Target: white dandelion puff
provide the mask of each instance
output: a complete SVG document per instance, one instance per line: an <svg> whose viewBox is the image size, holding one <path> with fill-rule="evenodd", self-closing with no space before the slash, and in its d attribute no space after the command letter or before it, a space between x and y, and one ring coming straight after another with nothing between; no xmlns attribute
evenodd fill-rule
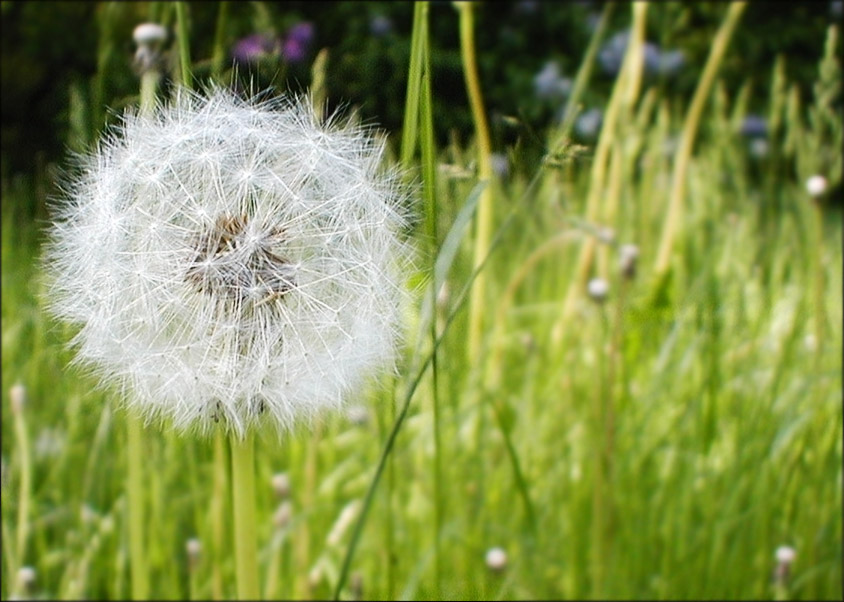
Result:
<svg viewBox="0 0 844 602"><path fill-rule="evenodd" d="M404 295L403 272L408 267L409 245L403 238L409 197L396 172L381 168L385 142L362 127L319 121L305 98L247 102L219 88L204 97L180 89L174 101L149 115L130 114L101 141L96 152L82 159L81 174L72 179L52 230L44 261L48 282L48 308L56 317L78 325L76 362L92 367L103 383L117 385L127 403L148 419L169 419L176 428L207 432L217 423L239 436L266 420L284 432L298 419L312 420L323 409L336 409L368 378L394 362Z"/></svg>

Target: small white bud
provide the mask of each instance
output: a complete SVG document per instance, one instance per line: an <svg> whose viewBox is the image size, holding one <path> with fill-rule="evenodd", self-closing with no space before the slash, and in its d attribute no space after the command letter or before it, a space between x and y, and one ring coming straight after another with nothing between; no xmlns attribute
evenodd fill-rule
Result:
<svg viewBox="0 0 844 602"><path fill-rule="evenodd" d="M827 189L827 181L825 177L821 175L813 175L806 181L806 187L808 192L813 198L817 198L823 195Z"/></svg>
<svg viewBox="0 0 844 602"><path fill-rule="evenodd" d="M609 284L604 278L594 278L589 281L587 287L588 293L592 299L598 302L601 302L605 300L609 291Z"/></svg>
<svg viewBox="0 0 844 602"><path fill-rule="evenodd" d="M485 558L485 562L488 568L493 571L499 572L505 569L507 565L508 559L506 552L501 547L493 547L487 551Z"/></svg>
<svg viewBox="0 0 844 602"><path fill-rule="evenodd" d="M191 567L196 565L199 560L201 554L202 548L200 540L197 538L191 538L186 541L185 546L189 564Z"/></svg>
<svg viewBox="0 0 844 602"><path fill-rule="evenodd" d="M606 226L604 226L599 228L596 235L598 239L602 242L607 244L611 244L615 239L615 232L613 228Z"/></svg>
<svg viewBox="0 0 844 602"><path fill-rule="evenodd" d="M292 513L292 505L289 500L285 500L280 503L277 509L273 515L273 524L279 529L283 529L289 524Z"/></svg>
<svg viewBox="0 0 844 602"><path fill-rule="evenodd" d="M619 250L620 258L619 262L621 271L624 276L628 278L635 276L637 260L639 256L639 248L633 244L623 244Z"/></svg>
<svg viewBox="0 0 844 602"><path fill-rule="evenodd" d="M20 382L11 387L9 395L10 395L10 403L12 412L16 414L21 412L26 402L26 389Z"/></svg>
<svg viewBox="0 0 844 602"><path fill-rule="evenodd" d="M291 489L290 479L288 473L278 473L272 476L272 487L277 496L281 499L289 497Z"/></svg>
<svg viewBox="0 0 844 602"><path fill-rule="evenodd" d="M166 28L156 23L144 23L135 27L133 31L133 39L138 46L147 46L156 44L160 44L166 41L168 37L168 32Z"/></svg>
<svg viewBox="0 0 844 602"><path fill-rule="evenodd" d="M349 407L346 413L347 418L353 425L363 426L367 424L369 420L369 411L364 405L354 405Z"/></svg>
<svg viewBox="0 0 844 602"><path fill-rule="evenodd" d="M780 546L776 549L775 556L778 563L785 564L791 564L795 560L796 556L796 552L794 548L789 546Z"/></svg>
<svg viewBox="0 0 844 602"><path fill-rule="evenodd" d="M30 566L23 566L18 571L17 576L18 584L21 589L27 589L35 582L36 576L36 572L34 568Z"/></svg>

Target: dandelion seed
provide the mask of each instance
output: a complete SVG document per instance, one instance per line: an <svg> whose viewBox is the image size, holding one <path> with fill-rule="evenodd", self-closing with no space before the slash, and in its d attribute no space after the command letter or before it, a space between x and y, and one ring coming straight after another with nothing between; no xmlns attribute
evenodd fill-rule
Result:
<svg viewBox="0 0 844 602"><path fill-rule="evenodd" d="M120 126L100 143L97 153L83 159L81 173L70 184L67 202L60 206L45 257L49 308L56 317L80 326L72 342L77 350L76 362L90 367L104 383L125 392L125 402L148 419L168 419L176 429L208 432L218 426L242 438L248 429L267 422L284 432L298 419L310 420L325 409L338 409L366 380L394 363L410 248L398 233L406 226L407 195L397 173L380 168L385 143L359 127L319 121L307 100L244 101L218 88L204 97L179 89L175 102L149 115L127 115Z"/></svg>
<svg viewBox="0 0 844 602"><path fill-rule="evenodd" d="M506 567L509 560L506 553L501 547L495 547L488 550L485 557L486 566L492 571L497 572L503 571Z"/></svg>
<svg viewBox="0 0 844 602"><path fill-rule="evenodd" d="M806 181L806 188L810 196L816 199L822 196L826 192L828 183L825 177L821 175L813 175Z"/></svg>

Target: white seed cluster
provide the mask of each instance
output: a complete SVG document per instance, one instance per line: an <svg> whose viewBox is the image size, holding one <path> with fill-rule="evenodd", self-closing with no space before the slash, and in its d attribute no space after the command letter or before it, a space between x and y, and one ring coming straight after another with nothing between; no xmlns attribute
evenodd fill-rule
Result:
<svg viewBox="0 0 844 602"><path fill-rule="evenodd" d="M381 169L384 142L362 127L328 121L321 125L306 100L245 101L224 90L211 90L206 97L179 90L176 100L148 116L129 115L82 162L80 173L70 184L51 233L45 259L51 313L81 327L73 342L78 349L77 361L93 367L104 383L118 384L128 402L149 418L168 418L176 428L209 431L216 423L241 435L253 424L268 420L284 431L300 418L310 419L325 408L336 408L372 374L392 364L398 340L401 307L406 296L402 277L410 258L409 245L402 238L409 198L395 171Z"/></svg>

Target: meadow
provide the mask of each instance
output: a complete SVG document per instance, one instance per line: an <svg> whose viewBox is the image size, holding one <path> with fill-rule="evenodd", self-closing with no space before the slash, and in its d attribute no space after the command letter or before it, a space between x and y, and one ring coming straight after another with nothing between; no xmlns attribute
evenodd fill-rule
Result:
<svg viewBox="0 0 844 602"><path fill-rule="evenodd" d="M472 139L435 147L426 3L417 3L401 145L391 140L392 161L402 163L419 192L413 233L418 269L406 279L415 296L406 316L405 345L397 374L369 385L341 414L327 414L315 425L301 424L281 440L270 430L257 434L255 455L259 585L264 599L842 599L842 142L840 28L829 26L812 96L805 99L785 76L785 56L770 64L764 147L742 133L753 88L727 89L717 75L731 36L746 35L737 4L724 5L724 20L704 66L693 98L680 100L643 78L644 3L620 6L631 12L631 41L593 141L579 140L572 134L605 29L598 25L559 121L543 133L539 162L518 144L499 151L494 166L472 42L473 8L458 7L465 69L476 129ZM134 594L127 477L129 428L116 391L102 391L87 372L69 369L73 329L46 316L39 258L49 220L45 199L54 182L43 172L34 182L13 178L2 183L2 599L127 599ZM236 594L227 442L222 435L191 438L151 423L143 432L144 552L149 596L159 599L228 599ZM826 187L807 189L807 180L819 174ZM783 546L793 549L794 559L776 558Z"/></svg>

